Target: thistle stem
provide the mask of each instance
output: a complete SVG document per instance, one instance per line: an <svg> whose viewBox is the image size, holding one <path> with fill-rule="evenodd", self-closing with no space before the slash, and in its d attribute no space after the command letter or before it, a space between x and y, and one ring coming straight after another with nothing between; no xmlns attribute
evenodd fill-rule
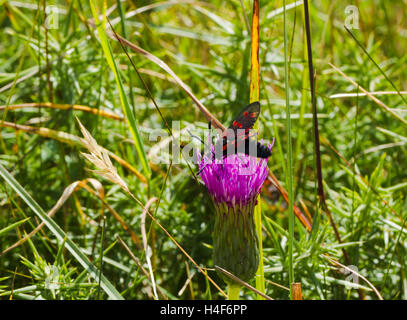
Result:
<svg viewBox="0 0 407 320"><path fill-rule="evenodd" d="M228 300L239 300L240 288L240 286L233 284L229 284L228 287Z"/></svg>

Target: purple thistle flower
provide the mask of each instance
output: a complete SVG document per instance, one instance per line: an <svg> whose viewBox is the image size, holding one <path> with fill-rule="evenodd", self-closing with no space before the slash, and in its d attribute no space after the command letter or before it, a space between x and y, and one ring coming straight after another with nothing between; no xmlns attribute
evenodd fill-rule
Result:
<svg viewBox="0 0 407 320"><path fill-rule="evenodd" d="M201 171L200 175L210 194L215 206L215 226L213 235L214 241L214 264L227 270L244 281L250 280L257 270L259 258L257 243L257 235L253 217L255 205L263 184L268 174L267 159L260 159L244 154L233 154L221 160L212 157L203 156L198 152L198 164ZM230 284L231 279L223 277L226 282ZM271 150L272 146L270 143L267 147ZM212 153L214 150L213 145L211 145Z"/></svg>
<svg viewBox="0 0 407 320"><path fill-rule="evenodd" d="M205 156L203 157L198 151L198 165L201 172L200 175L215 203L215 205L221 203L225 203L229 206L237 206L241 207L256 199L260 192L263 184L268 174L267 159L260 159L244 154L233 154L220 160ZM272 144L268 144L269 151L274 144L274 140ZM211 151L214 152L214 146L211 144Z"/></svg>
<svg viewBox="0 0 407 320"><path fill-rule="evenodd" d="M229 206L239 205L240 207L244 206L249 202L258 197L262 186L268 174L267 159L259 159L243 154L233 154L220 161L217 160L205 159L205 161L200 160L199 163L200 170L203 169L200 175L215 203L225 203Z"/></svg>

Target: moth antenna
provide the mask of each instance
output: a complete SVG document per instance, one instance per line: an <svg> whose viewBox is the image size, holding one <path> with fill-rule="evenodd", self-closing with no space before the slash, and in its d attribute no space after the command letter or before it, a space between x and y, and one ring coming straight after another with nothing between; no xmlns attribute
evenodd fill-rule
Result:
<svg viewBox="0 0 407 320"><path fill-rule="evenodd" d="M207 146L203 140L199 137L191 133L189 129L187 129L187 130L191 137L196 139L206 146Z"/></svg>
<svg viewBox="0 0 407 320"><path fill-rule="evenodd" d="M191 137L196 139L202 143L204 145L210 149L211 140L210 139L210 131L209 133L208 140L208 144L207 144L199 137L191 133L189 129L187 129L187 130ZM200 175L200 174L205 168L208 164L207 162L196 174L196 175ZM215 156L215 153L211 150L214 159ZM209 122L209 130L211 126L211 122Z"/></svg>

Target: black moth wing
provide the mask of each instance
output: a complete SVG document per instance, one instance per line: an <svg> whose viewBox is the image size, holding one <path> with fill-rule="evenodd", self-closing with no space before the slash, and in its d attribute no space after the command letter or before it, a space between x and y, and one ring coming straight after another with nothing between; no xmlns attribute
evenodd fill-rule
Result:
<svg viewBox="0 0 407 320"><path fill-rule="evenodd" d="M227 156L228 146L231 146L233 150L237 153L238 147L245 143L245 150L249 150L249 145L253 143L257 143L255 137L257 133L249 131L251 130L259 116L260 110L260 102L254 102L245 107L232 122L228 129L232 129L235 133L233 135L226 131L226 133L223 137L223 156Z"/></svg>
<svg viewBox="0 0 407 320"><path fill-rule="evenodd" d="M258 102L254 102L242 109L242 110L234 120L229 127L229 128L234 130L241 129L251 129L255 123L260 113L260 103Z"/></svg>
<svg viewBox="0 0 407 320"><path fill-rule="evenodd" d="M235 140L236 145L240 143L237 140L245 141L248 137L249 131L254 125L259 116L260 112L260 102L254 102L243 108L234 120L233 120L228 129L232 129L234 132L234 134L227 130L225 132L223 137L223 141L224 149L226 144Z"/></svg>

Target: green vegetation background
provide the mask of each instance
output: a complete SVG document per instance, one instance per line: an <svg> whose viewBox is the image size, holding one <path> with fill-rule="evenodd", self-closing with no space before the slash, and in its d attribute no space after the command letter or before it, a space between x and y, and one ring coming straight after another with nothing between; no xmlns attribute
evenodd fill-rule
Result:
<svg viewBox="0 0 407 320"><path fill-rule="evenodd" d="M405 92L397 93L392 84L400 91L406 90L407 1L346 1L311 1L311 25L324 184L328 204L343 242L339 245L327 216L317 214L312 116L304 42L303 7L300 2L287 11L290 67L289 79L293 138L295 203L303 210L305 205L316 222L310 235L296 219L294 251L295 281L301 282L304 299L378 299L374 286L384 299L407 299L406 258L406 153ZM82 188L69 198L52 218L77 246L81 247L100 272L101 252L103 256L103 273L125 299L153 299L153 291L141 242L141 218L143 209L118 187L87 170L92 167L79 153L85 151L69 137L61 138L63 132L82 137L75 116L80 120L98 142L143 173L143 169L127 125L121 121L79 110L29 106L13 109L17 104L52 102L55 108L58 104L82 105L123 115L117 87L91 22L92 12L87 1L70 0L45 3L58 9L56 28L44 29L44 1L0 1L0 95L1 115L0 162L47 213L71 183L93 177L102 183L105 201L126 223L127 229L99 198ZM109 18L118 33L164 61L219 120L226 125L249 100L250 37L244 13L251 22L251 1L226 1L214 0L209 2L187 1L127 1L121 3L121 14L116 1L108 1ZM224 289L224 285L212 268L212 247L213 207L204 187L195 180L186 164L154 164L148 185L118 162L113 162L133 193L145 204L154 196L161 200L150 207L158 220L199 265L209 268L208 273ZM0 298L103 299L108 296L45 226L28 242L0 256ZM278 138L268 167L285 186L286 138L282 1L260 1L260 29L261 99L260 136L267 141ZM159 288L159 297L173 299L222 299L221 295L191 263L162 230L153 225L147 216L146 222L155 281ZM288 213L286 202L270 184L266 184L262 195L263 249L267 295L275 299L289 298L287 243ZM180 120L182 129L195 125L195 132L207 128L207 122L188 96L160 67L128 49L129 53L168 123ZM109 39L149 162L155 159L150 153L158 144L149 140L150 132L165 126L135 71L118 43ZM3 178L0 184L0 253L7 249L41 222ZM373 59L375 64L343 27L350 13L345 8L355 4L359 11L359 28L351 31ZM345 264L342 248L349 254L351 268L367 279L356 278L328 260L327 256ZM10 128L10 123L51 129L56 131L17 130ZM367 96L354 96L363 89L373 92L387 91L376 96L383 105ZM117 235L127 244L139 263L135 262L118 240ZM333 64L360 85L359 89L329 64ZM241 298L256 298L254 292L244 289ZM190 142L190 135L183 129L181 141Z"/></svg>

